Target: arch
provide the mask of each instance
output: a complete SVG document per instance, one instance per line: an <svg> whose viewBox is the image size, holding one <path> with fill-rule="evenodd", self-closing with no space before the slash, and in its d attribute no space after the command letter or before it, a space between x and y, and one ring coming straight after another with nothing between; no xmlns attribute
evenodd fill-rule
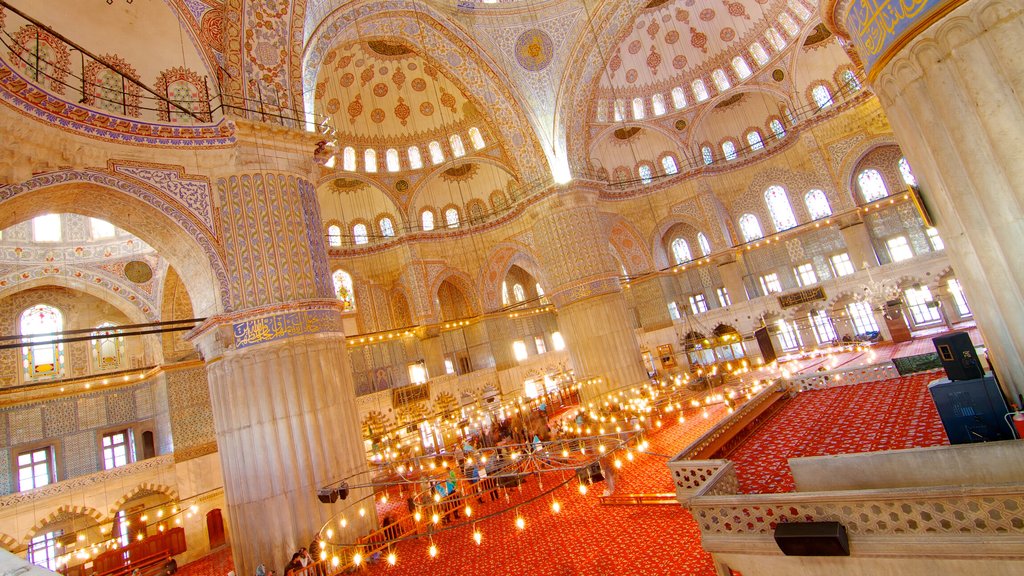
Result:
<svg viewBox="0 0 1024 576"><path fill-rule="evenodd" d="M316 81L327 54L333 48L347 42L414 37L418 45L413 48L417 54L440 70L451 70L449 77L480 111L490 111L490 126L506 156L516 163L517 172L529 179L550 175L537 131L530 130L535 124L526 112L531 108L520 103L499 72L501 68L489 59L484 51L469 49L475 42L465 32L428 4L411 0L398 0L386 10L379 10L376 2L364 0L350 3L326 15L310 36L302 60L302 90L306 112L313 113ZM459 54L458 64L448 66L448 54Z"/></svg>
<svg viewBox="0 0 1024 576"><path fill-rule="evenodd" d="M845 206L850 206L858 204L858 196L856 186L856 176L855 171L862 160L877 149L887 146L899 146L893 135L882 135L859 143L852 147L839 161L836 172L839 176L839 180L845 188L844 192Z"/></svg>
<svg viewBox="0 0 1024 576"><path fill-rule="evenodd" d="M468 315L476 315L480 310L480 302L475 285L469 275L455 268L447 267L436 275L430 284L429 293L431 301L430 305L434 310L436 319L441 319L441 310L435 303L442 285L447 281L460 291L466 302Z"/></svg>
<svg viewBox="0 0 1024 576"><path fill-rule="evenodd" d="M661 270L667 269L675 265L671 254L665 250L665 236L671 228L679 224L685 224L691 227L696 231L703 232L706 228L705 223L693 216L685 214L671 214L658 222L655 226L648 241L654 266ZM691 253L693 253L694 246L691 242Z"/></svg>
<svg viewBox="0 0 1024 576"><path fill-rule="evenodd" d="M543 285L545 280L540 273L541 269L535 256L526 245L512 242L504 242L495 246L485 260L478 282L481 289L481 303L485 312L490 312L502 309L501 285L513 265L520 267Z"/></svg>
<svg viewBox="0 0 1024 576"><path fill-rule="evenodd" d="M646 244L635 226L623 217L616 215L609 226L609 242L615 254L629 276L638 276L654 270L654 260L646 248Z"/></svg>
<svg viewBox="0 0 1024 576"><path fill-rule="evenodd" d="M93 296L113 306L123 313L134 323L144 323L159 320L159 310L149 306L141 306L145 303L155 304L141 298L141 293L135 301L129 300L128 296L136 294L129 286L111 281L110 286L120 286L119 290L115 291L101 283L77 277L72 274L49 275L9 284L0 291L0 301L21 292L32 289L46 287L59 287L77 291ZM91 275L96 270L89 270Z"/></svg>
<svg viewBox="0 0 1024 576"><path fill-rule="evenodd" d="M37 175L25 183L0 188L0 230L46 212L75 213L103 219L136 236L157 249L183 276L191 279L189 293L198 314L207 316L231 309L231 288L215 233L212 228L212 215L206 220L172 194L104 172L92 170L66 170Z"/></svg>
<svg viewBox="0 0 1024 576"><path fill-rule="evenodd" d="M507 174L515 183L520 181L514 170L499 159L480 155L469 154L455 160L446 161L430 167L424 176L416 183L414 188L408 197L407 208L417 207L418 198L423 191L429 188L430 183L446 171L467 163L486 164L496 167Z"/></svg>
<svg viewBox="0 0 1024 576"><path fill-rule="evenodd" d="M690 122L689 137L686 144L691 148L696 148L696 139L703 138L702 125L717 109L716 107L719 102L741 95L751 93L761 93L783 105L792 108L792 98L787 92L771 86L751 85L744 85L742 90L733 89L726 92L718 94L702 103L699 110ZM738 137L745 137L745 133L736 135Z"/></svg>
<svg viewBox="0 0 1024 576"><path fill-rule="evenodd" d="M114 517L124 504L130 501L141 494L148 493L158 493L167 496L170 500L175 501L179 499L178 491L168 485L153 483L140 483L119 498L109 509L108 517Z"/></svg>
<svg viewBox="0 0 1024 576"><path fill-rule="evenodd" d="M102 523L104 519L104 515L99 511L89 506L62 505L51 512L41 520L37 521L22 538L19 545L24 546L37 534L48 525L61 520L64 516L83 516L91 519L98 523Z"/></svg>

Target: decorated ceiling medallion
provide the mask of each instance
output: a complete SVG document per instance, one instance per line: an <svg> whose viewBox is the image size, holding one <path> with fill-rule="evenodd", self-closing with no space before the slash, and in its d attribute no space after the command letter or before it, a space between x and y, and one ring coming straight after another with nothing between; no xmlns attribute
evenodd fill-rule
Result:
<svg viewBox="0 0 1024 576"><path fill-rule="evenodd" d="M403 56L412 54L413 50L406 45L396 42L377 40L379 41L368 41L367 46L378 55L392 57Z"/></svg>
<svg viewBox="0 0 1024 576"><path fill-rule="evenodd" d="M808 36L807 36L803 45L807 47L813 46L826 40L833 36L824 24L819 23Z"/></svg>
<svg viewBox="0 0 1024 576"><path fill-rule="evenodd" d="M717 103L715 106L716 109L724 109L738 103L743 99L744 95L743 93L739 93L732 96Z"/></svg>
<svg viewBox="0 0 1024 576"><path fill-rule="evenodd" d="M686 120L680 119L675 122L674 125L675 128L680 131L685 130L688 124L687 124Z"/></svg>
<svg viewBox="0 0 1024 576"><path fill-rule="evenodd" d="M409 189L410 185L408 181L404 179L399 179L395 184L395 189L399 192L405 192Z"/></svg>
<svg viewBox="0 0 1024 576"><path fill-rule="evenodd" d="M773 79L777 82L782 82L785 78L785 74L782 69L778 69L773 70L771 75Z"/></svg>
<svg viewBox="0 0 1024 576"><path fill-rule="evenodd" d="M357 191L365 185L362 181L354 179L344 178L340 178L333 180L332 185L336 191L344 193Z"/></svg>
<svg viewBox="0 0 1024 576"><path fill-rule="evenodd" d="M549 35L540 29L529 29L520 34L515 43L514 49L517 61L522 68L532 72L542 71L550 64L553 57L553 43Z"/></svg>
<svg viewBox="0 0 1024 576"><path fill-rule="evenodd" d="M147 262L135 260L127 263L124 267L124 274L127 279L136 284L144 284L153 278L153 271Z"/></svg>
<svg viewBox="0 0 1024 576"><path fill-rule="evenodd" d="M640 133L642 129L640 127L632 126L634 127L621 128L614 131L614 136L618 139L623 140L627 140L635 136Z"/></svg>
<svg viewBox="0 0 1024 576"><path fill-rule="evenodd" d="M447 182L455 182L466 181L472 179L480 168L476 163L466 163L448 169L441 173L440 178Z"/></svg>

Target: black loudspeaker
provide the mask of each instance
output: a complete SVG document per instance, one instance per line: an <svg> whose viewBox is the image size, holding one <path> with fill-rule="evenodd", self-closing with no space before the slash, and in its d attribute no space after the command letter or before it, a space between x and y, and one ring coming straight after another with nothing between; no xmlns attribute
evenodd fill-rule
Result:
<svg viewBox="0 0 1024 576"><path fill-rule="evenodd" d="M594 462L587 466L577 469L577 475L581 483L594 483L603 481L604 479L599 462Z"/></svg>
<svg viewBox="0 0 1024 576"><path fill-rule="evenodd" d="M981 379L984 375L984 370L968 333L964 332L958 332L932 338L937 354L950 381Z"/></svg>
<svg viewBox="0 0 1024 576"><path fill-rule="evenodd" d="M767 327L762 327L754 332L754 336L759 346L764 363L769 364L778 359Z"/></svg>
<svg viewBox="0 0 1024 576"><path fill-rule="evenodd" d="M336 502L338 499L338 492L334 489L321 489L317 491L317 496L320 502L323 503L328 504Z"/></svg>
<svg viewBox="0 0 1024 576"><path fill-rule="evenodd" d="M777 524L774 534L775 541L785 556L849 556L850 552L847 532L844 526L837 522L798 522Z"/></svg>

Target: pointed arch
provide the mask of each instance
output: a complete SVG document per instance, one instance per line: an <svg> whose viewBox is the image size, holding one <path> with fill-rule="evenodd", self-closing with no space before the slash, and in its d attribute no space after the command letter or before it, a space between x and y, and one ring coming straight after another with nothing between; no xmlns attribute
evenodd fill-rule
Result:
<svg viewBox="0 0 1024 576"><path fill-rule="evenodd" d="M541 268L536 257L527 245L516 242L504 242L495 246L485 260L478 282L481 289L481 302L484 312L492 312L502 308L501 285L513 265L519 266L544 286L544 279L541 273Z"/></svg>

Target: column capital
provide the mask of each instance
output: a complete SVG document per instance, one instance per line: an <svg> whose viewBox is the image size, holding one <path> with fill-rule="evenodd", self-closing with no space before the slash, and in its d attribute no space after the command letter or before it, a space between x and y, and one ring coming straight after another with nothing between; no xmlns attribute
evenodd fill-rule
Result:
<svg viewBox="0 0 1024 576"><path fill-rule="evenodd" d="M195 343L206 359L218 358L228 352L298 337L331 334L344 338L341 315L342 311L341 303L336 300L309 300L256 308L234 313L215 316L209 318L187 335L187 339Z"/></svg>

